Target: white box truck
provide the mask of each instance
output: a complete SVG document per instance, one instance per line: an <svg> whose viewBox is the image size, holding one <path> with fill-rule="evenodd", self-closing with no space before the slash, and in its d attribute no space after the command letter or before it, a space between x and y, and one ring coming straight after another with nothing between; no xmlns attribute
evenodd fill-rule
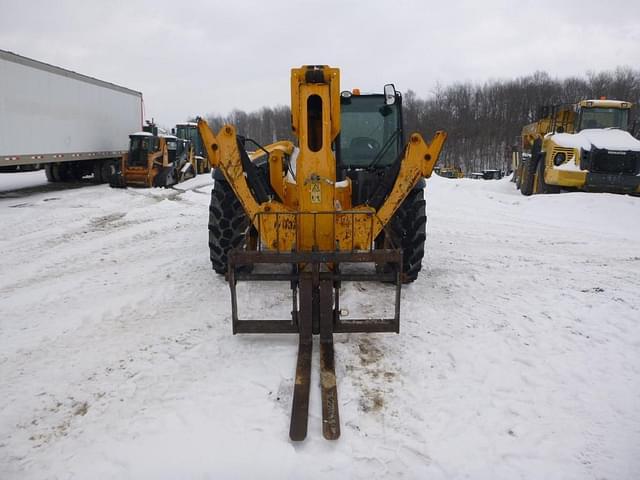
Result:
<svg viewBox="0 0 640 480"><path fill-rule="evenodd" d="M96 183L107 182L116 169L121 157L128 149L129 134L141 130L143 121L143 102L142 93L52 65L30 59L4 50L0 50L0 171L17 171L44 167L48 180L53 182L74 180L92 174Z"/></svg>

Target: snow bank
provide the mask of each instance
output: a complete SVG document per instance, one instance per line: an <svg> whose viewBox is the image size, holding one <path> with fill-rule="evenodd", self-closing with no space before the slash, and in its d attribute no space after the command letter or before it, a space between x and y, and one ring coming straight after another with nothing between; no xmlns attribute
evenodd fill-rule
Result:
<svg viewBox="0 0 640 480"><path fill-rule="evenodd" d="M48 184L44 170L37 170L39 171L28 172L6 173L0 173L0 192L5 192L15 190L44 186Z"/></svg>

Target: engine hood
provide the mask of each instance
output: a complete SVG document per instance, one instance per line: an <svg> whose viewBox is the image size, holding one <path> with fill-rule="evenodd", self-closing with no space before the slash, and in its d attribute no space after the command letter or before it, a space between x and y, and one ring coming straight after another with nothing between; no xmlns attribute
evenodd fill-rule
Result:
<svg viewBox="0 0 640 480"><path fill-rule="evenodd" d="M612 129L586 129L574 134L562 133L549 135L549 138L560 147L581 149L590 151L593 148L621 151L635 151L640 152L640 141L636 139L628 132L623 130L610 128Z"/></svg>

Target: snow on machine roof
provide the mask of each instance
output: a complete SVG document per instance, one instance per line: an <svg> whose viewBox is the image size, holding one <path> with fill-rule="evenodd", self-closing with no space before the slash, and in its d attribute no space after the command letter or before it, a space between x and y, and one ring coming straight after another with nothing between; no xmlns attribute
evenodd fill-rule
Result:
<svg viewBox="0 0 640 480"><path fill-rule="evenodd" d="M631 108L632 104L631 102L615 100L601 99L591 99L587 100L583 100L579 102L580 107L585 108L613 108L626 109Z"/></svg>
<svg viewBox="0 0 640 480"><path fill-rule="evenodd" d="M552 134L553 140L558 146L568 148L578 148L591 151L592 145L599 149L603 149L625 151L640 151L640 141L636 139L628 132L623 130L611 128L605 129L586 129L574 134L562 133L556 134Z"/></svg>

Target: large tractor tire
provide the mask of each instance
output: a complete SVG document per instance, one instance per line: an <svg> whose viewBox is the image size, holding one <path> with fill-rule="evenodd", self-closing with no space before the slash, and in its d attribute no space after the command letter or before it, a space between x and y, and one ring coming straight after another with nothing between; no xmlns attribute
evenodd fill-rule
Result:
<svg viewBox="0 0 640 480"><path fill-rule="evenodd" d="M109 179L109 183L110 187L115 188L127 188L126 182L121 172L116 172L116 173L112 175Z"/></svg>
<svg viewBox="0 0 640 480"><path fill-rule="evenodd" d="M523 195L528 196L533 195L534 178L534 174L531 170L531 163L533 163L533 158L529 158L523 161L520 185L520 190Z"/></svg>
<svg viewBox="0 0 640 480"><path fill-rule="evenodd" d="M424 199L424 190L421 188L412 190L391 219L386 230L391 234L394 246L403 249L403 260L401 281L405 284L415 281L422 267L422 261L425 251L426 229L427 220L426 211L426 203ZM381 266L377 270L388 271L388 266ZM378 245L386 244L387 247L390 243L377 241Z"/></svg>
<svg viewBox="0 0 640 480"><path fill-rule="evenodd" d="M540 161L540 156L542 143L540 139L536 139L532 145L530 158L523 162L520 189L521 193L526 196L531 196L534 192L535 175Z"/></svg>
<svg viewBox="0 0 640 480"><path fill-rule="evenodd" d="M544 177L544 167L545 169L544 153L542 153L538 162L537 170L536 183L536 193L550 194L559 193L560 189L558 186L549 184L545 182Z"/></svg>
<svg viewBox="0 0 640 480"><path fill-rule="evenodd" d="M219 274L226 274L228 267L228 253L231 249L241 246L245 240L245 235L249 226L249 220L240 202L227 182L216 179L211 195L211 200L209 210L209 239L210 259L214 270Z"/></svg>
<svg viewBox="0 0 640 480"><path fill-rule="evenodd" d="M95 161L92 166L93 176L93 182L97 184L105 183L105 179L103 178L102 171L102 166L103 162L101 161Z"/></svg>

